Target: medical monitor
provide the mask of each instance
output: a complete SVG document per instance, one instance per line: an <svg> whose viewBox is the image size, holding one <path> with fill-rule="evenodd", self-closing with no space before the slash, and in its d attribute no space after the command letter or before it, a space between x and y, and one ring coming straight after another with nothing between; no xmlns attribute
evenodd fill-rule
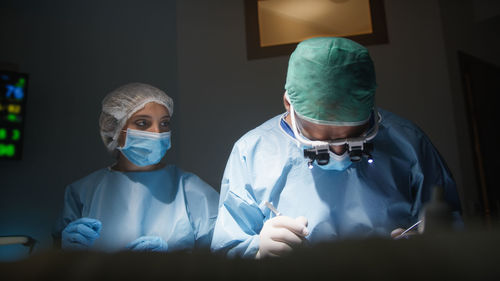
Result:
<svg viewBox="0 0 500 281"><path fill-rule="evenodd" d="M9 71L4 71L0 70L0 160L22 160L24 128L28 80L28 75L26 74Z"/></svg>

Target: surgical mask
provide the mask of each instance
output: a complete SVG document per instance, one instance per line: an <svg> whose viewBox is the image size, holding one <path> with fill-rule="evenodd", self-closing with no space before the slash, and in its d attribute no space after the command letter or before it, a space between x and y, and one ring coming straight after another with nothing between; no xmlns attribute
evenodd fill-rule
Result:
<svg viewBox="0 0 500 281"><path fill-rule="evenodd" d="M321 165L317 164L315 165L324 170L330 170L343 171L350 167L352 163L350 159L349 154L346 150L342 155L338 155L330 151L329 152L330 159L328 163L329 164Z"/></svg>
<svg viewBox="0 0 500 281"><path fill-rule="evenodd" d="M171 132L158 133L136 130L128 128L126 132L126 137L125 146L116 148L131 162L137 166L144 166L153 165L159 163L167 151L171 146Z"/></svg>

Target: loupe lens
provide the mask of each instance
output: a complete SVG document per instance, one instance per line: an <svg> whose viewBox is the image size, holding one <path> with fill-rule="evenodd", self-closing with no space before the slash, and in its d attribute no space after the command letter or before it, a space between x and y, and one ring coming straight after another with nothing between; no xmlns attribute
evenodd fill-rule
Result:
<svg viewBox="0 0 500 281"><path fill-rule="evenodd" d="M350 160L353 162L357 162L361 160L362 156L362 155L361 151L357 151L358 150L354 151L351 151L349 155L350 156Z"/></svg>
<svg viewBox="0 0 500 281"><path fill-rule="evenodd" d="M316 159L316 160L319 166L320 165L325 165L329 163L329 159Z"/></svg>

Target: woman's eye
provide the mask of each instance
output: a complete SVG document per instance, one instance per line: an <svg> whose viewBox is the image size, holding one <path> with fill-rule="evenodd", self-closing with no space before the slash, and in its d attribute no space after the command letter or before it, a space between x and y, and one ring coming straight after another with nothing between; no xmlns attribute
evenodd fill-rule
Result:
<svg viewBox="0 0 500 281"><path fill-rule="evenodd" d="M136 125L140 127L144 127L147 126L147 122L144 120L139 120L135 122Z"/></svg>
<svg viewBox="0 0 500 281"><path fill-rule="evenodd" d="M162 121L161 124L162 127L169 127L170 123L170 121Z"/></svg>

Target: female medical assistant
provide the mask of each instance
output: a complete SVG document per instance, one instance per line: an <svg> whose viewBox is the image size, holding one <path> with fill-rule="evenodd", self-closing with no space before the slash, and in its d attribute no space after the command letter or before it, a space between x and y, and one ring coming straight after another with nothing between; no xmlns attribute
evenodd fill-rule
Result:
<svg viewBox="0 0 500 281"><path fill-rule="evenodd" d="M172 165L167 166L161 161L171 145L170 119L173 112L173 100L162 91L152 86L139 83L133 83L122 86L109 94L103 99L100 121L100 134L109 151L118 159L114 165L97 171L69 185L65 192L63 213L56 227L55 237L61 236L63 249L91 249L109 251L123 250L170 251L209 247L217 214L218 195L216 191L194 174L188 173Z"/></svg>

